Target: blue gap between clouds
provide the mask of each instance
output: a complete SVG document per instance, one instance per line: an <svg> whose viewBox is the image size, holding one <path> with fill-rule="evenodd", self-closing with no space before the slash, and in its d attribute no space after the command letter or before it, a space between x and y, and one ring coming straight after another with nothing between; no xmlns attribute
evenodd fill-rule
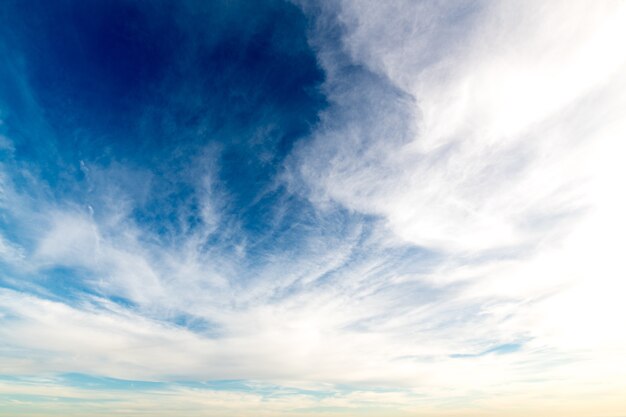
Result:
<svg viewBox="0 0 626 417"><path fill-rule="evenodd" d="M328 105L320 89L324 76L306 39L309 23L298 8L283 0L258 3L243 1L217 2L145 2L117 0L111 1L10 2L3 4L3 33L13 47L1 49L8 62L21 62L22 72L10 72L16 84L26 85L28 91L0 89L0 103L4 109L6 135L15 142L14 179L26 194L33 185L19 177L18 166L30 166L48 186L54 203L70 201L93 208L96 217L107 210L103 185L92 182L82 166L96 165L107 169L115 162L152 175L147 196L134 202L133 219L165 244L177 244L203 225L198 177L205 173L206 160L198 156L210 145L216 160L215 187L224 197L221 208L225 217L205 243L229 251L243 242L264 242L250 251L253 258L281 247L291 247L304 236L291 231L294 225L307 225L299 233L316 227L310 223L312 207L305 201L289 194L275 179L294 143L307 135L317 122L318 113ZM115 184L124 198L135 198L135 189L122 181ZM276 215L277 206L288 215Z"/></svg>
<svg viewBox="0 0 626 417"><path fill-rule="evenodd" d="M79 1L10 3L7 7L10 22L7 31L25 63L24 77L41 112L39 124L32 120L36 113L32 107L21 109L22 114L8 112L11 135L16 141L16 159L27 161L38 167L58 199L88 200L92 199L79 163L107 165L115 161L150 171L155 175L149 199L136 207L135 220L167 239L201 224L194 176L204 161L194 157L209 143L219 144L218 183L229 196L227 209L230 215L237 217L245 232L258 235L275 226L265 227L272 217L273 203L285 193L274 186L275 176L294 142L309 132L326 103L319 89L324 77L306 40L307 20L294 5L277 1L255 4L243 1L202 3L174 2L151 3L115 0L111 2ZM20 106L12 106L11 97L2 97L6 108L20 111ZM181 205L185 206L185 228L181 227Z"/></svg>

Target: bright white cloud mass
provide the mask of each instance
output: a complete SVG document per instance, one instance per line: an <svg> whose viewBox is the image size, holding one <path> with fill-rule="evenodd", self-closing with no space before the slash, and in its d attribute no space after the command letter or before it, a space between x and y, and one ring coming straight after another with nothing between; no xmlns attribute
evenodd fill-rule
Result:
<svg viewBox="0 0 626 417"><path fill-rule="evenodd" d="M622 417L626 409L626 269L621 258L625 228L626 78L626 1L396 1L138 2L127 0L114 2L3 2L0 15L0 414L27 416L549 416Z"/></svg>

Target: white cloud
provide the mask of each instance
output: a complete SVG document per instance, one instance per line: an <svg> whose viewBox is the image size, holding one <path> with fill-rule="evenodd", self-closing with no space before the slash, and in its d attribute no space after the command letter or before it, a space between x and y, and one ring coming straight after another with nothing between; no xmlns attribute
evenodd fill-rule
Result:
<svg viewBox="0 0 626 417"><path fill-rule="evenodd" d="M619 3L599 3L592 8L582 3L527 3L522 7L493 3L482 9L459 12L459 6L425 2L387 2L379 3L341 2L339 18L346 25L342 51L320 40L316 45L321 49L322 62L330 75L328 90L333 103L312 143L302 147L297 169L315 192L316 200L332 199L354 209L383 216L397 235L416 244L448 250L471 251L518 245L537 239L559 218L577 213L591 203L585 200L588 156L594 147L610 146L616 132L596 133L618 107L613 87L619 85L625 58L619 45L625 12ZM380 77L349 74L345 78L336 67L346 53L350 63L361 65Z"/></svg>
<svg viewBox="0 0 626 417"><path fill-rule="evenodd" d="M0 260L3 260L13 264L14 263L20 263L25 257L23 248L9 241L0 234Z"/></svg>
<svg viewBox="0 0 626 417"><path fill-rule="evenodd" d="M205 227L195 234L186 228L173 245L161 241L129 216L152 177L117 165L108 170L82 163L87 182L102 192L98 209L49 202L44 190L21 196L2 177L2 208L18 219L31 248L0 238L0 255L31 282L49 267L76 268L75 279L87 284L104 298L83 295L71 305L14 290L0 291L0 358L3 371L19 375L73 371L117 377L156 380L248 379L310 388L333 387L337 384L391 388L394 392L357 391L320 400L300 397L267 401L254 394L210 393L185 388L169 395L171 410L150 395L118 405L129 415L150 409L165 414L201 404L211 413L245 415L248 408L261 404L268 414L303 415L297 407L347 407L386 403L398 414L469 415L464 405L475 404L477 415L501 415L515 405L523 412L572 404L565 415L585 415L592 402L582 403L585 395L596 395L608 414L623 404L625 338L621 333L626 316L622 301L624 268L619 256L624 227L621 179L625 177L621 139L626 133L626 75L623 47L626 8L619 2L484 3L474 8L439 2L346 2L326 5L311 38L329 78L324 88L332 102L317 131L296 149L285 174L291 189L307 194L327 223L301 239L298 250L271 253L245 271L245 240L234 255L208 251L201 244L226 221L223 214L226 197L216 184L214 150L208 149L206 171L185 173L194 178ZM333 216L338 203L354 213L375 214L381 221L372 222ZM206 322L208 329L195 331L173 324L179 315ZM336 11L343 27L339 45L326 39ZM487 353L500 345L519 343L519 351L508 354ZM106 300L106 296L123 296L135 304L128 309ZM426 255L405 255L413 244L429 250Z"/></svg>
<svg viewBox="0 0 626 417"><path fill-rule="evenodd" d="M625 231L620 179L626 177L620 157L624 148L621 140L626 134L626 56L621 45L626 25L626 8L622 2L568 2L484 3L470 10L445 2L344 2L321 12L319 31L327 28L334 12L343 26L340 47L319 33L312 38L329 77L326 87L332 103L313 138L298 149L287 177L294 189L304 185L311 200L323 209L333 200L350 209L379 216L400 240L442 252L444 261L431 272L401 278L405 281L427 282L445 292L435 303L403 312L402 319L385 306L390 315L383 323L404 322L403 332L412 332L426 352L444 352L464 348L477 349L485 342L525 340L526 350L515 355L529 360L519 368L540 375L568 374L570 389L604 376L616 393L623 384L625 369L617 365L626 348L626 340L619 330L626 321L626 312L619 301L625 269L616 252ZM566 371L550 369L540 362L559 355L573 359ZM512 369L495 374L488 384L516 378L517 372ZM463 379L452 370L451 386L463 387ZM448 366L439 362L435 368L445 375ZM440 322L440 332L426 325ZM405 336L399 346L406 347L411 339Z"/></svg>

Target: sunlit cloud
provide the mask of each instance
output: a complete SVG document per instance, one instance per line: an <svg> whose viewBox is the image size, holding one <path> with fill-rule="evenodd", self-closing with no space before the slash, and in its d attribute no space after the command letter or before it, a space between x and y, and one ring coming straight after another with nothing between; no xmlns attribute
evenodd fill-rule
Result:
<svg viewBox="0 0 626 417"><path fill-rule="evenodd" d="M625 407L626 312L620 242L625 231L622 156L626 131L626 5L622 2L445 3L424 1L361 2L173 3L150 5L125 1L88 8L74 1L61 5L3 5L0 20L0 148L0 411L13 415L64 415L387 416L618 415Z"/></svg>

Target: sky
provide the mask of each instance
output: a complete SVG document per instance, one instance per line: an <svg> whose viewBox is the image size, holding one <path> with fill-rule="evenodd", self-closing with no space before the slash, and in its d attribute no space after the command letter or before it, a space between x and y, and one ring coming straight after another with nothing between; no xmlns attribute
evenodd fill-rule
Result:
<svg viewBox="0 0 626 417"><path fill-rule="evenodd" d="M432 417L517 416L626 417L626 269L623 262L626 164L626 2L622 0L579 1L285 0L140 1L126 0L5 0L0 3L0 416Z"/></svg>

